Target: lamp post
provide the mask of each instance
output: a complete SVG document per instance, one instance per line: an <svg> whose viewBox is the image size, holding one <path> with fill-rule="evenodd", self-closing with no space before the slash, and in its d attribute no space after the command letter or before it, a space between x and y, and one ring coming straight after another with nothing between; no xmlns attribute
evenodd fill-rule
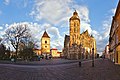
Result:
<svg viewBox="0 0 120 80"><path fill-rule="evenodd" d="M92 67L94 67L94 46L92 49Z"/></svg>
<svg viewBox="0 0 120 80"><path fill-rule="evenodd" d="M82 57L82 45L81 43L79 47L80 49L80 56L79 67L81 67Z"/></svg>

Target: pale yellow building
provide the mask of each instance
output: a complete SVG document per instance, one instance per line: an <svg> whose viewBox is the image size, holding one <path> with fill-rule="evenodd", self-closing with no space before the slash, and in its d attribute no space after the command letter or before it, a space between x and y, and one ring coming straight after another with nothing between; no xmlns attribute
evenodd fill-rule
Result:
<svg viewBox="0 0 120 80"><path fill-rule="evenodd" d="M41 54L41 49L33 49L34 53L36 53L37 56L40 56Z"/></svg>
<svg viewBox="0 0 120 80"><path fill-rule="evenodd" d="M60 56L60 54L56 48L52 48L54 49L51 49L51 54L53 58L59 58Z"/></svg>
<svg viewBox="0 0 120 80"><path fill-rule="evenodd" d="M50 54L50 38L47 33L46 31L45 31L41 39L41 53L44 54Z"/></svg>

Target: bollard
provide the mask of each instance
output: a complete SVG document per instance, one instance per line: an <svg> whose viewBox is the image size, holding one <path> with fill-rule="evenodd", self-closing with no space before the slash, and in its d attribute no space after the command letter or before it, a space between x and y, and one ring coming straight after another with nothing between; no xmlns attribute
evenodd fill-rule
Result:
<svg viewBox="0 0 120 80"><path fill-rule="evenodd" d="M79 67L81 67L81 61L79 61Z"/></svg>

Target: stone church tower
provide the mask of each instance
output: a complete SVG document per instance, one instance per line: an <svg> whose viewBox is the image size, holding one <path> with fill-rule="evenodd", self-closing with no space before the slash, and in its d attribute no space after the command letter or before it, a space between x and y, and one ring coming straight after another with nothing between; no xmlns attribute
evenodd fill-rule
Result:
<svg viewBox="0 0 120 80"><path fill-rule="evenodd" d="M50 54L50 38L47 33L46 31L45 31L41 39L41 53L44 54Z"/></svg>
<svg viewBox="0 0 120 80"><path fill-rule="evenodd" d="M72 44L76 44L79 45L80 43L80 39L79 41L80 35L80 19L77 12L76 13L76 9L75 12L74 12L72 17L69 19L69 24L70 22L69 26L70 24L70 46L72 46Z"/></svg>
<svg viewBox="0 0 120 80"><path fill-rule="evenodd" d="M69 19L69 29L70 27L69 31L70 33L69 35L65 35L64 45L63 54L65 58L70 59L88 59L92 58L92 55L94 51L94 57L95 57L97 52L96 49L96 41L94 37L88 33L88 30L84 31L85 32L80 33L80 19L77 12L76 13L76 9L73 13L72 17Z"/></svg>

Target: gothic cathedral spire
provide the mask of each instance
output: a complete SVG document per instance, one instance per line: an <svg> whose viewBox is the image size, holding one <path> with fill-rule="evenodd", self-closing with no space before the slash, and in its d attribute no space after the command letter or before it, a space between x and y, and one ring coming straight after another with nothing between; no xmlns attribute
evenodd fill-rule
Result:
<svg viewBox="0 0 120 80"><path fill-rule="evenodd" d="M80 19L76 10L74 11L76 12L74 12L72 17L69 19L70 27L70 46L72 46L72 44L78 44L79 46L80 42L80 39L79 41L80 35Z"/></svg>

